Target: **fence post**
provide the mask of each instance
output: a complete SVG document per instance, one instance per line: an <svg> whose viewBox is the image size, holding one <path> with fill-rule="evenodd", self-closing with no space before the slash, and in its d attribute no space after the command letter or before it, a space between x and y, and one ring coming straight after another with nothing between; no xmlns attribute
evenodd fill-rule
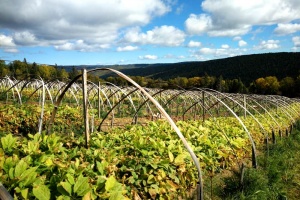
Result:
<svg viewBox="0 0 300 200"><path fill-rule="evenodd" d="M82 78L83 100L83 107L84 123L85 134L86 144L86 148L90 147L89 146L89 125L88 114L88 110L87 93L87 74L86 69L82 69Z"/></svg>
<svg viewBox="0 0 300 200"><path fill-rule="evenodd" d="M7 200L13 200L14 199L2 184L0 181L0 199Z"/></svg>

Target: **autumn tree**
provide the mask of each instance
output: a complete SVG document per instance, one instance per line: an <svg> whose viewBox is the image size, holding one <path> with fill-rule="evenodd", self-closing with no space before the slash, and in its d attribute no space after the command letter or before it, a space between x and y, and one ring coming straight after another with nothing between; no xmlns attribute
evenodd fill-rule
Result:
<svg viewBox="0 0 300 200"><path fill-rule="evenodd" d="M38 72L39 76L45 80L50 80L54 79L56 75L56 71L54 67L52 66L44 65L40 65L38 68Z"/></svg>
<svg viewBox="0 0 300 200"><path fill-rule="evenodd" d="M188 87L191 87L189 88L194 87L201 87L201 77L191 77L193 78L188 78Z"/></svg>

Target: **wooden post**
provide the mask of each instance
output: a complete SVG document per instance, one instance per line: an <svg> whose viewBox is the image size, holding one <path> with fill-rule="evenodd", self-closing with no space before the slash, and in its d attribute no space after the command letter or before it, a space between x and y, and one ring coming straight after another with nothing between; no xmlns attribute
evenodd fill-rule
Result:
<svg viewBox="0 0 300 200"><path fill-rule="evenodd" d="M83 100L83 108L84 122L85 134L86 144L86 148L90 147L89 146L89 125L88 114L88 110L87 93L87 74L86 69L82 69L82 78Z"/></svg>
<svg viewBox="0 0 300 200"><path fill-rule="evenodd" d="M272 143L275 144L276 144L276 140L275 133L274 129L272 129Z"/></svg>
<svg viewBox="0 0 300 200"><path fill-rule="evenodd" d="M252 147L252 166L253 168L257 168L257 161L255 149Z"/></svg>
<svg viewBox="0 0 300 200"><path fill-rule="evenodd" d="M7 190L2 184L0 181L0 199L7 200L13 200L14 199Z"/></svg>

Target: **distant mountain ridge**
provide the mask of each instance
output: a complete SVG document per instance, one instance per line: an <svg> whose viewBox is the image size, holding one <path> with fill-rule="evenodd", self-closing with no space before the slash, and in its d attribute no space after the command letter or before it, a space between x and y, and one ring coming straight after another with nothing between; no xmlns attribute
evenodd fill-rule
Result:
<svg viewBox="0 0 300 200"><path fill-rule="evenodd" d="M85 68L110 67L118 70L129 76L146 76L155 79L159 78L165 80L178 77L188 77L205 76L205 74L218 77L221 76L225 79L241 79L246 85L260 77L275 76L279 79L289 76L296 78L300 72L300 52L281 52L279 53L268 53L260 54L244 55L226 58L204 61L180 62L181 63L145 64L119 65L103 66L85 66ZM108 73L99 73L100 78L105 78L109 76L115 76L114 74Z"/></svg>

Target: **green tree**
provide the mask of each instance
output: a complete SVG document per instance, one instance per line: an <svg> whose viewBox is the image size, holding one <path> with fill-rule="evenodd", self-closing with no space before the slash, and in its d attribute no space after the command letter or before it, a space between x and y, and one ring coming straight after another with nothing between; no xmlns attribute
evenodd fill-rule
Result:
<svg viewBox="0 0 300 200"><path fill-rule="evenodd" d="M248 91L244 84L243 83L240 79L232 79L234 80L229 80L228 83L228 92L231 93L247 93Z"/></svg>
<svg viewBox="0 0 300 200"><path fill-rule="evenodd" d="M52 66L45 65L41 65L40 67L39 65L38 72L41 78L45 80L49 80L54 79L54 78L56 75L56 71L54 67Z"/></svg>
<svg viewBox="0 0 300 200"><path fill-rule="evenodd" d="M9 75L10 72L9 68L6 64L4 60L0 60L0 77L5 77L3 76Z"/></svg>
<svg viewBox="0 0 300 200"><path fill-rule="evenodd" d="M74 65L69 73L69 79L73 80L71 79L73 79L81 73L75 68L75 67Z"/></svg>
<svg viewBox="0 0 300 200"><path fill-rule="evenodd" d="M214 76L210 76L206 73L205 72L205 76L201 78L201 87L214 88L215 83L216 79Z"/></svg>
<svg viewBox="0 0 300 200"><path fill-rule="evenodd" d="M9 68L12 74L12 76L16 78L17 79L24 79L27 75L28 68L27 63L27 62L25 63L18 60L16 60L11 63L10 62ZM26 62L26 59L25 60Z"/></svg>
<svg viewBox="0 0 300 200"><path fill-rule="evenodd" d="M291 77L287 77L283 78L280 82L280 90L282 95L290 97L294 97L295 93L295 80Z"/></svg>
<svg viewBox="0 0 300 200"><path fill-rule="evenodd" d="M32 78L38 79L37 78L39 77L38 66L34 61L29 70L29 71L31 79Z"/></svg>
<svg viewBox="0 0 300 200"><path fill-rule="evenodd" d="M267 76L265 79L267 87L266 93L269 94L279 94L279 91L280 85L278 80L277 77L273 76Z"/></svg>

